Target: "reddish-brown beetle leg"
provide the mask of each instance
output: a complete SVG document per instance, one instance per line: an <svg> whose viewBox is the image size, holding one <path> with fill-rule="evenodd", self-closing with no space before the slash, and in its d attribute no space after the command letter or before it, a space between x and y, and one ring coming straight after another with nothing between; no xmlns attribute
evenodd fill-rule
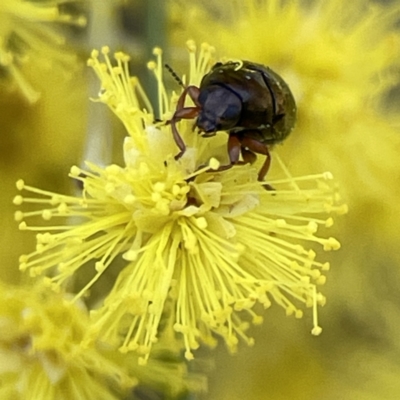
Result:
<svg viewBox="0 0 400 400"><path fill-rule="evenodd" d="M182 157L186 149L186 146L176 127L176 123L179 119L175 119L175 115L170 121L174 140L180 150L180 152L174 157L176 161L177 160Z"/></svg>
<svg viewBox="0 0 400 400"><path fill-rule="evenodd" d="M187 107L176 111L172 118L170 122L174 139L176 143L180 150L180 152L174 157L177 161L184 153L186 149L186 146L181 136L178 131L176 124L179 120L184 119L192 119L197 116L199 111L197 107Z"/></svg>
<svg viewBox="0 0 400 400"><path fill-rule="evenodd" d="M257 157L255 153L243 147L241 147L242 158L243 160L243 164L252 164L256 161Z"/></svg>
<svg viewBox="0 0 400 400"><path fill-rule="evenodd" d="M237 164L239 161L239 157L241 149L241 145L240 141L238 137L234 135L230 135L228 141L228 152L231 165L231 166Z"/></svg>
<svg viewBox="0 0 400 400"><path fill-rule="evenodd" d="M237 136L233 135L230 135L228 139L228 153L230 161L230 163L229 164L220 166L217 171L224 171L231 168L234 165L239 163L239 158L241 146L240 142Z"/></svg>
<svg viewBox="0 0 400 400"><path fill-rule="evenodd" d="M261 168L258 174L258 179L259 181L263 181L270 168L271 162L271 156L269 152L268 148L264 148L266 149L266 157L264 163Z"/></svg>
<svg viewBox="0 0 400 400"><path fill-rule="evenodd" d="M188 95L194 103L197 108L201 107L200 103L198 102L198 98L200 93L200 89L198 87L191 85L193 86L188 86L185 88L178 101L177 108L178 111L180 108L184 108L184 103L186 95Z"/></svg>
<svg viewBox="0 0 400 400"><path fill-rule="evenodd" d="M248 138L243 138L241 143L243 147L247 148L251 151L255 153L261 154L266 156L266 158L258 174L258 179L259 181L263 181L270 167L271 161L271 156L268 147L264 144L254 139Z"/></svg>
<svg viewBox="0 0 400 400"><path fill-rule="evenodd" d="M182 119L192 119L198 116L199 108L200 106L197 100L200 92L196 86L187 86L183 91L178 100L177 104L176 111L170 121L173 135L173 137L180 151L175 157L176 161L177 160L182 157L186 149L186 146L175 124ZM196 106L194 107L184 107L185 100L187 95L192 99Z"/></svg>

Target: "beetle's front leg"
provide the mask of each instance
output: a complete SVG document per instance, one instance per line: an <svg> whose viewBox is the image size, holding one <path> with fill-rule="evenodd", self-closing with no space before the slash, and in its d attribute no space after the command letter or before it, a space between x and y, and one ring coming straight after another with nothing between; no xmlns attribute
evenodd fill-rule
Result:
<svg viewBox="0 0 400 400"><path fill-rule="evenodd" d="M169 122L171 125L174 140L181 151L175 156L175 161L182 157L186 149L186 146L181 136L178 131L176 124L182 119L192 119L197 117L199 110L200 104L198 103L199 89L195 86L187 86L183 91L178 100L176 110L172 118ZM186 97L188 94L196 106L194 107L184 107Z"/></svg>
<svg viewBox="0 0 400 400"><path fill-rule="evenodd" d="M196 107L200 107L200 105L198 101L198 98L200 93L200 89L194 85L190 85L190 86L185 87L177 102L176 110L177 112L180 110L185 108L184 106L187 94L194 103Z"/></svg>
<svg viewBox="0 0 400 400"><path fill-rule="evenodd" d="M197 107L187 107L176 111L170 121L174 140L181 151L175 156L175 161L182 157L186 149L186 146L182 138L177 129L176 123L182 119L191 119L195 118L198 114L199 110Z"/></svg>

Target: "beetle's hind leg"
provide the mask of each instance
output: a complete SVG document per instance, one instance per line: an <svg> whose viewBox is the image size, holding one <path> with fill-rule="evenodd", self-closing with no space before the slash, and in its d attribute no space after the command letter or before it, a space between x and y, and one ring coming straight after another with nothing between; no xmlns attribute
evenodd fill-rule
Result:
<svg viewBox="0 0 400 400"><path fill-rule="evenodd" d="M257 158L256 153L267 156L258 174L258 180L262 182L270 167L271 161L271 156L268 147L264 144L256 139L239 137L239 135L230 133L228 141L228 151L230 162L230 164L220 166L217 171L224 171L230 168L234 165L250 163L253 164ZM272 186L264 183L265 190L275 190ZM243 161L240 161L240 153L242 156Z"/></svg>
<svg viewBox="0 0 400 400"><path fill-rule="evenodd" d="M230 133L228 140L227 148L228 146L228 152L230 163L226 165L223 165L218 168L218 171L223 171L228 169L235 165L245 164L249 163L252 164L256 161L257 157L254 150L251 149L247 146L243 146L243 141L239 135L234 134ZM240 161L240 153L242 156L242 161Z"/></svg>
<svg viewBox="0 0 400 400"><path fill-rule="evenodd" d="M257 159L257 157L255 153L246 148L242 146L241 148L242 160L243 160L242 163L245 164L254 164Z"/></svg>
<svg viewBox="0 0 400 400"><path fill-rule="evenodd" d="M263 181L265 177L269 170L271 163L271 156L267 145L255 139L244 137L241 141L242 147L246 148L251 152L264 155L266 156L265 160L258 174L258 180Z"/></svg>
<svg viewBox="0 0 400 400"><path fill-rule="evenodd" d="M252 157L250 161L251 163L251 160L255 161L256 154L254 153L265 155L266 157L264 162L258 174L258 181L263 181L270 168L271 162L271 155L269 149L267 145L257 140L252 138L244 137L241 141L241 145L244 150L247 157ZM265 190L276 190L272 186L268 184L264 184ZM246 157L243 155L243 160ZM242 149L242 155L243 151Z"/></svg>

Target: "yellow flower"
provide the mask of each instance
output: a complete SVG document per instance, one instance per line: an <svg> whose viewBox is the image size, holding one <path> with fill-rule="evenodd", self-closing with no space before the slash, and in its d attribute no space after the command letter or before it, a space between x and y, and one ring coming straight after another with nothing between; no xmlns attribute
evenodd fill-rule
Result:
<svg viewBox="0 0 400 400"><path fill-rule="evenodd" d="M83 189L82 196L64 196L27 186L22 180L16 184L19 190L33 193L33 197L17 196L14 202L39 204L39 210L15 213L21 229L38 231L36 251L21 257L20 268L34 275L47 274L46 282L56 290L68 282L89 261L94 268L91 280L78 290L74 301L84 297L107 269L112 269L119 254L126 262L126 266L119 275L112 290L104 295L104 303L91 313L92 324L86 341L100 337L120 346L122 352L135 350L143 356L139 361L145 363L162 330L173 329L182 335L186 358L190 360L201 341L209 345L216 345L215 334L221 336L231 350L235 350L239 337L252 344L246 333L250 321L257 324L263 320L253 309L257 302L267 309L273 301L283 307L288 315L302 316L301 305L313 308L313 334L320 334L317 316L317 304L324 305L325 299L316 287L326 281L321 272L329 269L329 264L315 260L316 253L311 249L315 243L327 250L340 248L336 239L317 236L318 226L331 226L333 220L320 214L345 211L345 207L337 205L337 196L328 173L293 178L282 164L274 179L267 180L276 190L267 191L257 179L257 168L244 164L224 171L218 171L219 164L227 164L227 134L221 131L213 138L204 138L192 131L193 121L183 120L178 123L178 129L188 148L180 160L173 159L178 151L168 123L176 106L177 95L168 96L163 84L161 50L156 48L157 61L149 64L156 76L159 88L159 106L161 122L156 122L152 108L137 79L130 77L128 70L129 57L121 53L115 54L116 66L112 65L107 47L101 50L105 62L100 61L98 52L94 51L89 63L101 80L102 86L98 101L105 102L123 122L129 135L124 142L125 165L98 166L87 162L87 171L74 166L69 176L81 182ZM189 41L190 73L185 82L196 85L210 67L213 57L213 48L203 44L197 58L195 45ZM68 218L68 222L48 226L28 225L26 221L38 216L48 221Z"/></svg>
<svg viewBox="0 0 400 400"><path fill-rule="evenodd" d="M44 23L53 22L71 23L83 26L86 22L84 17L74 17L59 10L63 0L44 0L39 2L30 0L7 0L0 3L0 69L5 69L6 73L13 79L22 93L30 102L34 102L38 99L40 94L31 86L21 70L21 64L31 57L30 66L37 64L41 68L51 69L51 60L57 60L64 63L71 61L71 55L61 53L57 47L65 43L65 38L55 31L50 29Z"/></svg>
<svg viewBox="0 0 400 400"><path fill-rule="evenodd" d="M117 399L137 382L129 377L116 354L106 347L100 345L89 348L82 348L81 342L89 323L89 316L81 304L72 304L66 295L55 293L40 285L29 287L12 287L0 284L0 398L4 400L62 400L95 398L100 399Z"/></svg>

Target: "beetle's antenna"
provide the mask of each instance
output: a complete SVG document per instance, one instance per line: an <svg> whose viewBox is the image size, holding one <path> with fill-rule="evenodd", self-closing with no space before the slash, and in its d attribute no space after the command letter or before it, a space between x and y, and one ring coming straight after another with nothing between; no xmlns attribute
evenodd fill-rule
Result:
<svg viewBox="0 0 400 400"><path fill-rule="evenodd" d="M168 64L165 64L165 66L169 72L170 72L172 76L177 82L177 83L185 89L186 87L181 79L175 72Z"/></svg>

